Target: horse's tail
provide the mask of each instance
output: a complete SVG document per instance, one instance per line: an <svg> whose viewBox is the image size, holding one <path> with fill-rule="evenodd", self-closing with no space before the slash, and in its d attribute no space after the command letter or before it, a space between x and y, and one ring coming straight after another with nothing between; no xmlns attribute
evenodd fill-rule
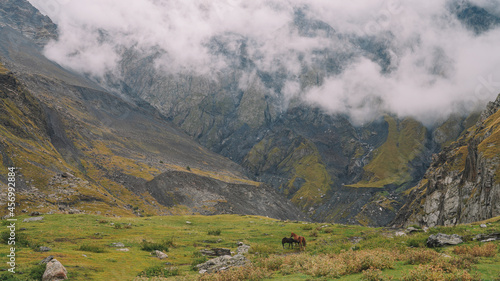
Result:
<svg viewBox="0 0 500 281"><path fill-rule="evenodd" d="M303 245L305 248L306 244L306 240L307 239L303 238Z"/></svg>

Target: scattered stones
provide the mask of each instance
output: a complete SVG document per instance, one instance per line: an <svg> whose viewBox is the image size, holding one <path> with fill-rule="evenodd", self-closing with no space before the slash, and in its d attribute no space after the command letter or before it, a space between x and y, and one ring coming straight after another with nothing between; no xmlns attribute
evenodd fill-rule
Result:
<svg viewBox="0 0 500 281"><path fill-rule="evenodd" d="M482 242L489 242L493 241L500 240L500 233L496 232L498 233L484 234L480 234L476 235L473 239L474 240Z"/></svg>
<svg viewBox="0 0 500 281"><path fill-rule="evenodd" d="M447 235L442 233L439 233L434 235L430 235L426 243L427 247L440 247L448 245L456 245L462 243L463 243L463 241L462 237L456 234L451 235Z"/></svg>
<svg viewBox="0 0 500 281"><path fill-rule="evenodd" d="M168 258L168 255L162 252L163 251L155 250L154 252L157 258L161 259L165 259Z"/></svg>
<svg viewBox="0 0 500 281"><path fill-rule="evenodd" d="M40 246L38 250L40 252L46 252L51 251L51 248L43 246Z"/></svg>
<svg viewBox="0 0 500 281"><path fill-rule="evenodd" d="M120 242L116 242L118 243L111 243L111 246L114 247L122 248L126 246L122 243Z"/></svg>
<svg viewBox="0 0 500 281"><path fill-rule="evenodd" d="M397 237L402 236L406 236L406 233L403 231L398 231L393 234Z"/></svg>
<svg viewBox="0 0 500 281"><path fill-rule="evenodd" d="M28 222L39 221L43 220L44 217L42 216L38 216L40 217L33 217L24 219L23 222Z"/></svg>
<svg viewBox="0 0 500 281"><path fill-rule="evenodd" d="M34 216L40 216L40 212L36 211L34 212L33 212L29 215L33 217Z"/></svg>
<svg viewBox="0 0 500 281"><path fill-rule="evenodd" d="M55 259L51 259L47 264L46 269L43 275L42 280L43 281L55 281L64 280L68 278L67 275L67 271L63 265L58 261Z"/></svg>
<svg viewBox="0 0 500 281"><path fill-rule="evenodd" d="M480 227L483 228L487 228L487 225L485 224L481 224Z"/></svg>
<svg viewBox="0 0 500 281"><path fill-rule="evenodd" d="M218 257L207 261L207 262L200 264L196 266L200 273L212 273L222 271L232 267L243 266L249 262L247 258L239 254L232 257L228 255Z"/></svg>
<svg viewBox="0 0 500 281"><path fill-rule="evenodd" d="M186 221L186 224L191 225L189 224L193 224L189 221Z"/></svg>
<svg viewBox="0 0 500 281"><path fill-rule="evenodd" d="M54 257L55 256L51 255L42 260L39 264L46 264L51 261Z"/></svg>
<svg viewBox="0 0 500 281"><path fill-rule="evenodd" d="M127 248L119 248L121 249L116 249L116 251L127 252L130 250Z"/></svg>
<svg viewBox="0 0 500 281"><path fill-rule="evenodd" d="M214 248L210 249L204 249L200 250L200 253L207 256L218 256L231 255L231 253L230 249L224 248Z"/></svg>

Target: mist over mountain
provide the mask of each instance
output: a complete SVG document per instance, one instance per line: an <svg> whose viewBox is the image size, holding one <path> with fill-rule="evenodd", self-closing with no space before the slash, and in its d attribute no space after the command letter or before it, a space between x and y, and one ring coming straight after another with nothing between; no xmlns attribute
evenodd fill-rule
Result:
<svg viewBox="0 0 500 281"><path fill-rule="evenodd" d="M400 117L412 117L426 124L432 124L454 113L463 114L494 99L500 87L500 54L496 51L500 38L500 11L495 1L438 1L419 3L410 3L399 1L357 1L343 2L291 0L287 1L191 1L187 2L165 1L48 1L30 0L32 4L46 14L58 25L60 36L45 47L46 56L62 65L87 74L97 79L123 76L120 66L127 52L134 51L138 57L149 58L159 72L170 74L197 74L213 80L235 69L243 71L238 83L239 90L247 91L252 81L259 80L263 87L284 110L292 102L301 102L319 107L332 114L345 114L357 125L374 119L384 113L393 113ZM304 83L301 79L307 71L313 70L317 83Z"/></svg>

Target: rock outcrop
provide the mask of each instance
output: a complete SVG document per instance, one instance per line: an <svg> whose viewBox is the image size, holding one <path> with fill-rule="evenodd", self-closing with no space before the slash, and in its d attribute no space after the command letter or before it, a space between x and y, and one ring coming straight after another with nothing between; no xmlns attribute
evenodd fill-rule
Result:
<svg viewBox="0 0 500 281"><path fill-rule="evenodd" d="M500 95L495 101L488 104L487 108L481 115L477 123L457 140L433 158L431 166L417 186L410 190L407 202L400 210L396 218L393 222L396 225L409 225L416 224L429 226L442 225L454 225L460 223L466 223L488 219L500 215L500 101Z"/></svg>
<svg viewBox="0 0 500 281"><path fill-rule="evenodd" d="M228 255L222 256L209 260L202 264L196 265L200 273L212 273L221 271L226 270L232 267L243 266L248 264L249 260L241 254L238 254L232 257Z"/></svg>
<svg viewBox="0 0 500 281"><path fill-rule="evenodd" d="M427 247L433 248L434 247L441 247L451 245L456 245L462 243L463 243L463 238L460 236L456 234L450 235L439 233L434 235L430 235L426 243Z"/></svg>

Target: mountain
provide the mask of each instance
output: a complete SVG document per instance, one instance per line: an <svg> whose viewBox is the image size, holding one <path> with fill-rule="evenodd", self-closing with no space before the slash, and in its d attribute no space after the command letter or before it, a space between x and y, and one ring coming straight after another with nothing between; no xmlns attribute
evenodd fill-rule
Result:
<svg viewBox="0 0 500 281"><path fill-rule="evenodd" d="M226 158L204 149L169 121L154 108L139 99L132 99L107 90L81 75L67 70L45 58L41 53L43 43L57 36L49 18L43 16L26 1L1 1L0 54L1 132L0 150L2 170L6 171L8 167L17 167L17 210L25 212L41 212L100 213L112 215L127 215L190 214L202 212L206 214L233 213L254 214L284 219L306 219L287 199L262 184L249 180L242 167ZM246 196L246 191L251 185L253 196L244 207L211 209L213 202L207 198L200 198L195 207L178 204L174 206L165 203L157 191L163 188L171 188L170 183L160 184L164 174L173 174L177 176L176 183L187 185L195 181L204 182L198 189L209 189L213 186L239 191L238 196ZM210 193L220 201L233 201L231 192L222 194L219 189ZM5 172L0 178L3 190L8 185ZM257 205L263 202L273 202L266 205Z"/></svg>
<svg viewBox="0 0 500 281"><path fill-rule="evenodd" d="M476 124L472 127L457 140L433 157L433 162L421 181L413 188L407 191L408 195L408 201L400 210L394 221L395 225L410 225L414 224L430 226L441 225L453 225L478 221L494 217L500 215L500 154L499 148L500 138L500 94L496 100L489 103L486 110L482 113Z"/></svg>
<svg viewBox="0 0 500 281"><path fill-rule="evenodd" d="M211 76L189 72L174 73L157 68L156 61L163 53L146 54L133 48L124 51L119 64L119 75L110 75L102 82L104 86L116 89L132 98L142 98L205 147L242 165L253 179L267 183L286 196L297 206L315 220L381 226L390 222L404 202L403 191L415 185L421 178L430 164L432 154L438 152L445 144L455 140L463 131L473 124L478 114L468 116L454 115L430 127L412 118L402 118L387 114L364 124L355 124L346 114L332 114L295 98L287 100L283 93L290 74L286 69L277 66L274 72L259 69L257 60L246 51L253 40L242 35L227 33L210 38L208 46L213 53L227 61L230 67ZM297 9L292 24L286 28L305 38L326 35L332 41L339 40L348 41L352 49L347 53L339 54L327 48L317 50L317 59L310 64L303 63L301 74L295 78L302 89L321 86L327 76L340 73L346 61L367 54L384 69L390 71L390 47L384 38L340 34L326 23L309 18Z"/></svg>
<svg viewBox="0 0 500 281"><path fill-rule="evenodd" d="M335 29L325 20L315 17L311 7L297 5L290 11L290 20L271 34L282 40L291 39L311 43L313 39L323 43L269 57L259 38L232 31L215 32L203 42L200 50L207 51L209 57L224 65L211 71L178 67L175 59L169 61L169 49L160 44L145 47L138 43L127 45L105 29L96 28L98 47L113 47L117 55L116 67L102 75L76 73L46 59L41 52L46 43L61 36L54 24L23 0L2 0L0 11L0 59L25 93L39 105L27 106L22 102L12 106L27 116L17 118L35 124L38 135L23 135L23 142L30 138L54 153L51 161L29 160L21 168L42 174L34 185L26 184L27 188L45 188L48 195L58 186L69 188L68 195L79 193L82 185L98 193L70 199L59 197L43 208L83 209L92 204L116 213L163 214L203 213L210 214L232 212L267 215L280 218L312 220L378 226L406 222L415 206L406 200L416 197L414 191L433 167L433 154L445 152L475 125L480 113L457 113L429 124L385 110L383 95L371 94L372 88L356 84L355 91L363 93L358 104L347 103L345 112L332 112L300 96L312 90L330 91L329 86L357 66L375 68L376 78L406 75L397 69L404 61L405 52L412 53L424 39L411 36L404 42L395 39L397 29L358 32ZM465 1L451 1L444 11L474 36L481 36L497 26L496 14ZM427 51L410 58L412 65L425 72L425 78L431 90L454 75L454 61L442 47L431 47L432 62L425 61ZM10 140L3 154L7 162L22 166L22 159L31 159L27 152L15 154L16 141ZM19 122L6 128L7 135L28 126ZM26 200L37 202L44 196L26 192ZM67 59L73 63L83 49L69 53ZM37 177L34 173L27 176L29 181ZM17 86L6 84L11 92ZM367 118L356 119L355 112ZM488 20L479 20L485 12ZM40 118L32 117L34 111Z"/></svg>

